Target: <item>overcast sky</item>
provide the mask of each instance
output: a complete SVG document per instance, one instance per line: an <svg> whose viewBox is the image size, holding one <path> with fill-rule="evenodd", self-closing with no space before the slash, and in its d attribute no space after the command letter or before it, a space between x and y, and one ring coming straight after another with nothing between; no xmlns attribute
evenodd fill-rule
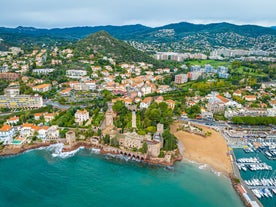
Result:
<svg viewBox="0 0 276 207"><path fill-rule="evenodd" d="M25 26L31 26L43 28L82 26L113 25L142 24L149 26L161 26L170 23L182 22L183 21L195 23L201 23L220 22L224 21L239 24L254 24L266 26L272 26L276 25L276 0L0 0L0 26L10 27Z"/></svg>

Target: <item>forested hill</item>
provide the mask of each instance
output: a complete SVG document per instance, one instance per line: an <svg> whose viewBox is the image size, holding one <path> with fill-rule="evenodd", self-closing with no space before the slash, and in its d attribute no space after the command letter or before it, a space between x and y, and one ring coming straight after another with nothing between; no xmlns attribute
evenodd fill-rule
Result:
<svg viewBox="0 0 276 207"><path fill-rule="evenodd" d="M74 50L77 56L83 57L87 57L91 54L98 54L113 58L118 62L145 62L149 63L158 64L157 61L152 58L147 54L134 48L123 41L117 39L113 37L108 33L105 31L100 31L90 35L86 38L79 41L75 44L75 46Z"/></svg>

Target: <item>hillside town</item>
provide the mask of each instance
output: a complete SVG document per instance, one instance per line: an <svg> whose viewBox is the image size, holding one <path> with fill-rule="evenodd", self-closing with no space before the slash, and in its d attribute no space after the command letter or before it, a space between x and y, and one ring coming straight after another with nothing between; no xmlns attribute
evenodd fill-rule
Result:
<svg viewBox="0 0 276 207"><path fill-rule="evenodd" d="M188 119L230 122L233 117L276 117L276 111L275 82L264 82L258 85L254 77L241 77L236 85L230 84L231 70L222 63L199 65L183 64L175 67L157 68L152 64L143 62L129 63L117 63L113 58L91 54L85 57L78 57L71 48L62 48L42 49L27 51L12 47L9 52L1 52L0 63L0 78L2 89L0 97L1 119L0 140L2 148L19 148L25 144L63 142L69 150L80 142L99 147L107 151L126 154L159 163L165 163L169 164L178 159L180 155L178 151L176 138L169 132L171 123L176 119L182 118ZM197 56L193 58L208 59ZM170 54L173 60L176 55Z"/></svg>

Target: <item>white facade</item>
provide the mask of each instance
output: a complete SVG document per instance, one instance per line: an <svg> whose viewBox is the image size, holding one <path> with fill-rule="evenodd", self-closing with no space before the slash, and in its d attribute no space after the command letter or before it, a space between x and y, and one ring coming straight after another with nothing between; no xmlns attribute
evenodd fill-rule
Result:
<svg viewBox="0 0 276 207"><path fill-rule="evenodd" d="M36 69L32 70L33 73L42 74L47 74L52 72L56 69L46 68L44 69Z"/></svg>
<svg viewBox="0 0 276 207"><path fill-rule="evenodd" d="M13 139L13 137L15 133L14 128L8 125L4 125L0 130L0 142L3 142L4 145L11 143Z"/></svg>
<svg viewBox="0 0 276 207"><path fill-rule="evenodd" d="M56 125L52 126L47 130L47 139L58 139L59 137L59 131L58 126L54 126Z"/></svg>
<svg viewBox="0 0 276 207"><path fill-rule="evenodd" d="M85 110L78 110L75 114L75 122L79 123L79 124L84 122L85 121L89 120L89 113Z"/></svg>
<svg viewBox="0 0 276 207"><path fill-rule="evenodd" d="M80 79L82 76L86 76L87 75L87 71L83 70L67 70L66 72L66 76L70 78L76 79Z"/></svg>

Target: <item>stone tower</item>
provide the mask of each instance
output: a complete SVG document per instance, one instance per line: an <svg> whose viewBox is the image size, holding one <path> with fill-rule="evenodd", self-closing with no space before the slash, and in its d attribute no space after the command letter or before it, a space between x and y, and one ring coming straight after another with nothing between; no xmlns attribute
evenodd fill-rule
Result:
<svg viewBox="0 0 276 207"><path fill-rule="evenodd" d="M72 130L71 130L67 132L66 135L66 140L68 143L71 148L75 143L76 141L76 136L74 131Z"/></svg>
<svg viewBox="0 0 276 207"><path fill-rule="evenodd" d="M134 109L132 112L132 128L137 128L136 121L136 112Z"/></svg>
<svg viewBox="0 0 276 207"><path fill-rule="evenodd" d="M112 107L113 105L112 103L108 103L108 109L105 115L105 127L114 127L113 120L113 111Z"/></svg>
<svg viewBox="0 0 276 207"><path fill-rule="evenodd" d="M158 125L157 123L157 133L160 133L162 135L164 131L164 125L159 123Z"/></svg>
<svg viewBox="0 0 276 207"><path fill-rule="evenodd" d="M137 106L135 105L131 105L133 106L129 106L129 108L132 112L132 128L137 128L136 119L136 114Z"/></svg>

